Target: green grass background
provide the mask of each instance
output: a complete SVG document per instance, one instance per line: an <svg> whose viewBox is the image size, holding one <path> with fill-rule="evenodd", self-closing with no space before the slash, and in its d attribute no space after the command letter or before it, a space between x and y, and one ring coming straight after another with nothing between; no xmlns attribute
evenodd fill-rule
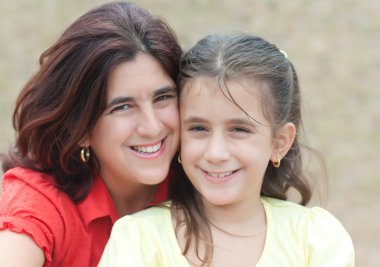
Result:
<svg viewBox="0 0 380 267"><path fill-rule="evenodd" d="M380 217L379 213L380 195L379 155L380 147L380 77L380 19L379 15L380 1L372 0L333 0L308 1L304 0L230 0L135 0L136 3L163 17L176 31L180 41L185 49L205 34L223 28L244 30L262 36L275 43L286 52L298 71L303 92L308 140L323 153L327 161L329 174L329 191L326 207L341 221L352 236L356 250L356 267L380 267ZM11 113L17 94L38 66L38 57L74 19L89 9L105 1L91 0L1 0L0 8L0 150L5 151L12 142L14 135L11 124Z"/></svg>

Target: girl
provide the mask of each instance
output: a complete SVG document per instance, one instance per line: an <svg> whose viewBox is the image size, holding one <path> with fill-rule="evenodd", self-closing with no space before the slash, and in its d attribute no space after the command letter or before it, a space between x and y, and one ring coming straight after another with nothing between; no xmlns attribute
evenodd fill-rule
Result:
<svg viewBox="0 0 380 267"><path fill-rule="evenodd" d="M180 87L181 149L180 161L188 178L180 177L174 181L171 196L172 202L167 204L170 208L157 207L120 219L115 225L101 262L100 266L234 266L333 267L353 266L354 256L352 241L342 225L327 211L319 207L309 208L303 207L310 199L312 193L303 168L299 134L301 125L300 94L296 72L288 58L273 45L259 37L244 34L214 35L205 37L184 55L181 61L179 83ZM301 205L287 201L289 188L299 193Z"/></svg>
<svg viewBox="0 0 380 267"><path fill-rule="evenodd" d="M56 43L41 55L39 71L26 85L19 95L14 113L13 120L17 135L15 147L4 164L4 174L0 204L0 266L96 266L108 239L113 223L121 216L135 212L167 198L167 177L179 140L179 125L177 92L174 80L177 76L181 49L172 30L160 19L133 4L122 2L116 2L103 5L88 12L75 21L63 34Z"/></svg>

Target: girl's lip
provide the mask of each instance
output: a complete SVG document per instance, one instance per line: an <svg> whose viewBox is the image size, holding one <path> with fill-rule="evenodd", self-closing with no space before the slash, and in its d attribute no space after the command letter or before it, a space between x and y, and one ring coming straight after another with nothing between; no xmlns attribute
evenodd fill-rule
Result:
<svg viewBox="0 0 380 267"><path fill-rule="evenodd" d="M231 171L226 171L220 172L222 171L214 172L206 171L202 169L202 171L206 180L211 183L216 184L220 184L225 183L229 181L235 177L237 172L240 170L238 169Z"/></svg>

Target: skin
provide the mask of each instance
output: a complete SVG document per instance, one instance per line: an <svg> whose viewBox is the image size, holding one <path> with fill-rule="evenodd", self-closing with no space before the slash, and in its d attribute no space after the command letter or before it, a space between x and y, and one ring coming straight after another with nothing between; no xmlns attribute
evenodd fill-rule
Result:
<svg viewBox="0 0 380 267"><path fill-rule="evenodd" d="M43 252L34 242L31 237L25 234L20 234L12 232L8 230L0 231L0 249L6 253L0 253L0 266L7 267L38 266L42 266L44 262L44 256ZM22 256L15 256L21 254L19 253L22 252Z"/></svg>
<svg viewBox="0 0 380 267"><path fill-rule="evenodd" d="M153 196L156 185L164 180L168 173L171 161L178 148L179 138L179 123L177 93L173 81L156 59L149 55L140 53L134 60L123 63L116 67L110 76L108 87L108 101L107 108L97 122L93 130L86 140L85 145L90 146L100 160L100 174L111 194L120 215L135 212L145 207L147 200Z"/></svg>
<svg viewBox="0 0 380 267"><path fill-rule="evenodd" d="M294 125L290 123L283 126L272 136L272 130L270 122L263 113L261 92L254 82L240 81L227 81L227 85L234 99L254 120L248 118L244 112L230 101L221 91L215 78L202 77L192 79L185 84L181 96L180 108L181 120L181 152L182 164L191 182L202 196L207 217L218 227L211 227L214 244L213 266L254 266L260 257L264 247L266 232L266 223L265 212L260 199L260 192L265 171L269 163L274 161L286 154L294 139L295 131ZM189 255L191 261L200 263L192 250ZM184 240L179 240L180 245L184 245Z"/></svg>
<svg viewBox="0 0 380 267"><path fill-rule="evenodd" d="M94 128L83 141L83 145L88 146L95 152L100 162L101 170L100 174L106 185L112 197L119 215L135 212L144 208L154 195L157 184L164 180L168 174L170 163L178 148L179 138L179 122L177 94L174 82L164 70L157 60L146 54L138 54L133 61L125 62L116 67L110 75L107 87L108 95L108 103L107 108L97 122ZM0 266L5 267L23 266L34 267L41 267L45 260L43 252L28 235L5 230L0 232L0 247L4 253L0 253Z"/></svg>

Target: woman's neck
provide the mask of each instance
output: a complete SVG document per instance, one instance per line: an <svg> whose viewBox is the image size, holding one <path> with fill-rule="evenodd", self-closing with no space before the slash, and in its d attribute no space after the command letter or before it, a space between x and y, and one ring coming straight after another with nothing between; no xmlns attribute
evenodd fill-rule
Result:
<svg viewBox="0 0 380 267"><path fill-rule="evenodd" d="M134 213L145 209L154 198L157 189L157 185L149 185L139 184L137 185L133 185L129 187L125 187L121 189L113 190L109 188L109 191L117 212L120 217L125 215Z"/></svg>

